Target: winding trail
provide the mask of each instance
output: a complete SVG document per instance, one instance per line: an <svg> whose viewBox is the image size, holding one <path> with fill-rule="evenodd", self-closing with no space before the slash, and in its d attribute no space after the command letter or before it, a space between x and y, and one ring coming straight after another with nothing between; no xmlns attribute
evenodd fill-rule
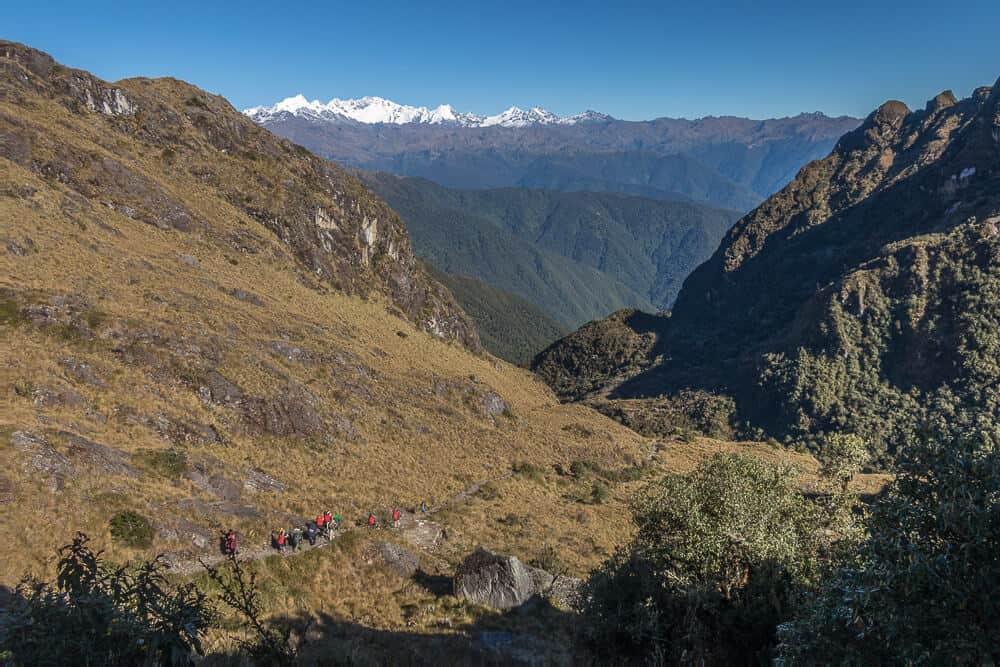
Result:
<svg viewBox="0 0 1000 667"><path fill-rule="evenodd" d="M241 562L257 560L272 557L290 558L318 549L324 548L347 533L356 530L369 531L366 527L345 526L341 529L333 532L330 538L318 537L316 546L312 546L304 538L297 551L292 551L291 547L286 545L286 549L280 553L269 544L249 546L240 543L238 557ZM203 565L214 566L224 562L227 558L217 546L212 551L186 557L176 553L164 553L163 557L169 574L182 575L190 575L203 571ZM432 549L444 533L444 528L434 522L419 518L416 514L403 510L399 529L382 526L374 530L393 530L398 532L410 530L417 532L412 541L417 545L425 549ZM502 481L512 477L513 472L508 472L501 476L476 482L443 501L427 509L426 516L434 514L466 501L477 493L485 484Z"/></svg>

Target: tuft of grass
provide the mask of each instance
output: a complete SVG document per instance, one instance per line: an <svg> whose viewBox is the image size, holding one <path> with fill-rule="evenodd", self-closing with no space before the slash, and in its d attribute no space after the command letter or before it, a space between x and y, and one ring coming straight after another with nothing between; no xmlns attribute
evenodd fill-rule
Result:
<svg viewBox="0 0 1000 667"><path fill-rule="evenodd" d="M13 384L14 393L18 396L24 398L30 398L34 395L36 388L33 382L26 378L22 377L16 380Z"/></svg>
<svg viewBox="0 0 1000 667"><path fill-rule="evenodd" d="M524 460L516 461L512 464L512 471L516 476L532 480L538 482L544 481L544 469L543 467Z"/></svg>
<svg viewBox="0 0 1000 667"><path fill-rule="evenodd" d="M5 297L0 297L0 325L9 326L17 326L25 320L17 301L12 297L7 296Z"/></svg>
<svg viewBox="0 0 1000 667"><path fill-rule="evenodd" d="M590 503L596 505L601 505L608 501L610 497L610 490L606 483L600 482L596 482L592 488L590 496Z"/></svg>
<svg viewBox="0 0 1000 667"><path fill-rule="evenodd" d="M480 486L476 493L476 496L481 499L487 501L491 501L496 500L502 497L501 492L497 485L492 482L486 482Z"/></svg>
<svg viewBox="0 0 1000 667"><path fill-rule="evenodd" d="M145 549L151 546L155 531L147 518L137 512L130 510L124 510L114 515L110 521L110 530L112 538L130 547Z"/></svg>
<svg viewBox="0 0 1000 667"><path fill-rule="evenodd" d="M187 457L183 450L172 448L165 450L141 450L132 456L134 461L146 469L172 480L178 480L188 470Z"/></svg>

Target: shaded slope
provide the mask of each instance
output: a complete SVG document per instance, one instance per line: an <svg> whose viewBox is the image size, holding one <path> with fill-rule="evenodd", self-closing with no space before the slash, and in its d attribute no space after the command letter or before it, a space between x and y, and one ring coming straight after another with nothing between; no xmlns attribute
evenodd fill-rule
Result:
<svg viewBox="0 0 1000 667"><path fill-rule="evenodd" d="M430 267L431 274L440 282L447 287L464 310L476 324L484 347L494 355L520 366L527 366L537 353L567 333L565 329L530 302L514 295L495 288L472 277L441 272Z"/></svg>
<svg viewBox="0 0 1000 667"><path fill-rule="evenodd" d="M624 307L655 308L649 299L609 274L539 245L481 213L472 204L453 198L466 194L460 191L451 191L428 181L397 178L388 174L362 175L366 182L402 216L413 236L416 252L446 273L470 275L492 286L530 301L563 326L571 328Z"/></svg>

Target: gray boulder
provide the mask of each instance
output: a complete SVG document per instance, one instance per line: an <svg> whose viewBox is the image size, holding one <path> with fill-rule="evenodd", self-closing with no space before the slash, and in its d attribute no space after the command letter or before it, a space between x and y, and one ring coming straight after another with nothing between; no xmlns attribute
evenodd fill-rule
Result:
<svg viewBox="0 0 1000 667"><path fill-rule="evenodd" d="M501 609L507 609L521 605L535 593L535 583L529 569L517 557L497 555L481 547L466 558L456 571L454 579L455 595L480 605Z"/></svg>

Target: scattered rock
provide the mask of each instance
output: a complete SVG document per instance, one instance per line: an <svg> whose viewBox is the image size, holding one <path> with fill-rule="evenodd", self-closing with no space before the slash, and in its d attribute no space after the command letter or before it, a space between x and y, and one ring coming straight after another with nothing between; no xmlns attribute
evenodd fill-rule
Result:
<svg viewBox="0 0 1000 667"><path fill-rule="evenodd" d="M508 609L521 605L531 597L534 592L534 585L531 572L517 557L497 555L481 547L466 558L456 571L454 581L456 596L480 605L501 609Z"/></svg>
<svg viewBox="0 0 1000 667"><path fill-rule="evenodd" d="M43 478L50 490L54 492L62 489L66 478L75 475L75 469L66 457L53 449L44 438L25 431L15 431L11 436L10 441L14 448L18 452L22 470L30 479Z"/></svg>
<svg viewBox="0 0 1000 667"><path fill-rule="evenodd" d="M261 492L269 491L270 492L282 492L286 489L285 485L276 479L258 470L251 470L244 482L244 487L252 491Z"/></svg>
<svg viewBox="0 0 1000 667"><path fill-rule="evenodd" d="M264 300L256 294L237 288L229 288L221 287L220 290L226 294L236 299L262 308L265 304Z"/></svg>
<svg viewBox="0 0 1000 667"><path fill-rule="evenodd" d="M270 397L254 397L243 401L243 415L244 421L252 432L283 437L292 435L309 436L321 433L324 429L323 421L316 407L316 397L297 384L289 383L283 391Z"/></svg>
<svg viewBox="0 0 1000 667"><path fill-rule="evenodd" d="M213 472L207 463L195 463L185 474L198 488L222 500L234 502L239 501L242 493L242 488L239 483L228 478L220 472Z"/></svg>
<svg viewBox="0 0 1000 667"><path fill-rule="evenodd" d="M59 362L71 378L83 383L95 386L103 386L103 382L94 370L88 363L72 357L68 357Z"/></svg>
<svg viewBox="0 0 1000 667"><path fill-rule="evenodd" d="M489 391L483 395L480 401L480 408L485 416L493 418L505 414L509 414L510 410L510 406L500 395L493 391Z"/></svg>
<svg viewBox="0 0 1000 667"><path fill-rule="evenodd" d="M178 254L178 258L184 263L194 268L201 268L199 260L195 257L191 255L187 254Z"/></svg>
<svg viewBox="0 0 1000 667"><path fill-rule="evenodd" d="M133 477L138 475L138 471L129 463L129 456L121 451L92 441L68 431L61 431L57 434L68 446L68 453L72 459L80 461L86 466L109 474Z"/></svg>
<svg viewBox="0 0 1000 667"><path fill-rule="evenodd" d="M239 404L243 397L242 390L215 370L209 370L201 380L202 384L197 391L203 402L208 404L233 406Z"/></svg>
<svg viewBox="0 0 1000 667"><path fill-rule="evenodd" d="M408 578L413 576L419 568L419 563L417 558L413 553L398 545L390 542L380 541L372 544L368 563L373 563L377 561L402 578Z"/></svg>

